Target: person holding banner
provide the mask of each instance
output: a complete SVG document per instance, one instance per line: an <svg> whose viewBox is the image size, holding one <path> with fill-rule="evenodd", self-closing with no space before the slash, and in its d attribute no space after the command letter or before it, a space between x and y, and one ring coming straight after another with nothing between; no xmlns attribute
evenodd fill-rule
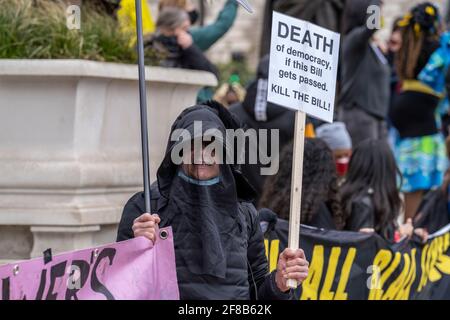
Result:
<svg viewBox="0 0 450 320"><path fill-rule="evenodd" d="M241 174L237 165L229 164L231 159L236 160L241 150L230 145L230 141L221 139L226 135L226 130L239 130L238 123L228 110L216 102L208 102L207 105L197 105L183 111L173 124L165 156L157 172L157 181L153 185L151 191L151 213L145 213L144 196L142 192L133 196L125 206L119 227L117 241L143 236L155 242L158 227L171 226L173 230L178 281L181 299L262 299L266 300L290 298L287 280L292 278L300 283L308 276L308 263L302 250L287 249L281 253L276 271L269 273L265 252L263 235L259 224L257 212L251 202L254 191ZM227 159L225 163L221 155Z"/></svg>

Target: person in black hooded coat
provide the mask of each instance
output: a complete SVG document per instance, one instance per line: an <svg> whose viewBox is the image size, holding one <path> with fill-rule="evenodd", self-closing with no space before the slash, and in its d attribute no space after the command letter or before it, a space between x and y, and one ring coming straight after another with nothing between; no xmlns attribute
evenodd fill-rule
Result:
<svg viewBox="0 0 450 320"><path fill-rule="evenodd" d="M286 282L287 276L301 282L307 277L308 265L302 250L286 250L280 256L277 270L269 274L265 252L263 235L261 231L256 209L250 202L254 192L235 165L222 164L214 157L206 157L205 152L209 145L205 145L206 138L212 129L218 130L224 138L226 129L238 129L238 123L226 109L218 103L210 102L208 106L204 105L194 106L183 111L173 124L165 157L157 172L157 182L151 186L151 206L153 215L145 214L144 197L142 192L135 194L125 206L118 230L117 241L122 241L138 236L144 236L151 240L156 238L156 223L161 227L171 226L173 230L178 283L180 292L180 298L185 300L200 299L286 299L290 297ZM187 145L195 147L181 155L182 161L178 166L173 154L179 155ZM201 143L202 151L199 159L195 146L197 142ZM185 155L192 156L189 160L200 159L200 164L190 164ZM225 140L221 147L223 152L230 152ZM186 142L180 129L189 134ZM201 121L201 130L196 129L196 121ZM213 137L220 140L220 136Z"/></svg>

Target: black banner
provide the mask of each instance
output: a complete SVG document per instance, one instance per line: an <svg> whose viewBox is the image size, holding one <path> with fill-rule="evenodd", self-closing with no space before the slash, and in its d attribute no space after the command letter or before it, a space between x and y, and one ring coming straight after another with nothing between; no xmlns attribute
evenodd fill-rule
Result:
<svg viewBox="0 0 450 320"><path fill-rule="evenodd" d="M378 235L355 232L331 231L302 226L301 230L300 247L304 250L310 265L309 276L295 292L296 299L305 300L398 300L421 299L450 299L450 225L433 234L425 244L420 243L418 239L404 240L394 245L390 245ZM279 219L274 230L268 233L265 242L270 271L275 270L279 254L287 247L288 231L288 222Z"/></svg>

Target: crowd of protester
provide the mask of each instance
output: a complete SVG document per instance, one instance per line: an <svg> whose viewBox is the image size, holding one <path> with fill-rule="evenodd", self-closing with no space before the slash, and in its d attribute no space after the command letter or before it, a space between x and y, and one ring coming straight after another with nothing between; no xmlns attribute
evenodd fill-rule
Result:
<svg viewBox="0 0 450 320"><path fill-rule="evenodd" d="M289 14L321 24L329 21L318 14L322 7L311 3L325 3L329 17L333 17L332 27L343 34L334 123L328 124L308 118L304 150L301 213L301 223L318 228L370 233L376 233L390 243L395 243L406 237L415 237L423 241L440 226L450 223L450 171L446 171L450 151L445 152L450 115L447 90L450 86L450 38L437 7L429 2L418 4L395 21L389 41L385 43L377 38L377 30L368 26L368 7L372 5L382 6L382 0L355 0L337 1L330 7L330 1L267 1ZM248 288L231 287L233 280L246 282L242 277L247 266L251 273L250 295L284 298L273 287L270 277L264 276L267 266L264 261L261 229L255 226L257 209L264 215L271 211L280 219L289 220L293 155L294 111L267 102L269 56L264 54L259 64L255 80L250 82L245 90L232 80L215 93L226 107L211 101L188 109L179 117L172 128L191 128L193 120L202 120L210 126L223 130L233 128L278 130L280 139L279 172L271 176L261 176L261 164L245 164L241 167L230 165L202 164L201 168L178 167L170 165L167 155L174 145L168 145L166 157L158 171L158 183L153 185L155 212L162 216L139 215L144 212L142 192L136 195L126 205L118 236L119 241L141 234L150 238L156 224L166 225L173 223L181 289L186 296L200 298L213 294L209 282L200 274L205 274L222 279L218 283L229 296L247 296ZM217 70L203 53L220 39L234 23L238 6L234 0L228 0L215 22L205 26L194 26L198 16L187 1L161 0L155 30L148 39L147 45L165 49L169 53L161 65L209 71L217 75ZM247 152L260 154L261 144L248 145ZM241 237L246 238L248 248L242 252ZM303 259L299 258L296 268L305 268ZM297 274L297 279L304 279L304 269ZM243 213L245 220L240 221L237 212ZM257 269L256 284L252 273ZM288 259L282 262L291 265L292 261ZM199 171L207 175L200 178Z"/></svg>

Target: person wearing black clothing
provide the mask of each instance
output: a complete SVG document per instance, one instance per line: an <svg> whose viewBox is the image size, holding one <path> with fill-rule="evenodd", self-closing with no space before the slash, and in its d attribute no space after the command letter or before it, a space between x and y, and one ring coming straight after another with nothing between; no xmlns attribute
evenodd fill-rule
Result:
<svg viewBox="0 0 450 320"><path fill-rule="evenodd" d="M300 283L307 277L308 265L302 250L285 250L280 255L277 269L270 274L265 253L263 236L259 223L257 211L251 202L254 191L241 174L237 165L221 164L219 149L209 152L211 138L217 138L225 158L229 147L228 142L222 140L217 136L205 136L215 128L224 138L226 129L239 129L238 123L224 107L215 102L210 102L206 105L196 105L185 110L178 116L171 129L171 135L177 135L168 142L165 156L157 172L157 181L151 187L151 197L152 215L145 213L143 192L136 194L125 205L116 240L120 241L143 235L151 240L155 240L156 224L162 227L171 226L173 231L178 282L181 299L225 299L288 299L290 295L286 283L287 279L296 279ZM182 163L177 165L173 155L179 155L181 148L195 146L182 154ZM202 121L202 130L194 130L195 121ZM202 146L202 150L196 150L197 142Z"/></svg>
<svg viewBox="0 0 450 320"><path fill-rule="evenodd" d="M164 58L160 62L161 66L165 67L182 68L196 70L207 71L215 74L218 78L218 70L207 58L201 50L193 43L193 39L189 32L190 24L189 17L186 11L176 7L166 7L159 13L157 23L157 31L145 40L145 48L152 48Z"/></svg>
<svg viewBox="0 0 450 320"><path fill-rule="evenodd" d="M343 229L345 218L342 211L338 189L338 179L333 154L325 142L319 139L315 139L307 138L305 142L302 189L301 223L310 226L326 229ZM292 142L285 146L280 155L280 170L278 174L267 179L263 189L264 191L259 204L259 208L266 208L271 210L277 214L280 219L289 220L290 208L289 210L291 184L293 144Z"/></svg>
<svg viewBox="0 0 450 320"><path fill-rule="evenodd" d="M373 38L376 28L369 28L367 22L369 15L367 8L372 5L382 6L382 0L348 0L346 4L344 34L342 43L341 68L341 90L339 100L339 115L340 121L344 122L352 138L353 146L367 139L387 139L387 128L386 119L388 112L390 97L390 77L391 73L388 61Z"/></svg>

